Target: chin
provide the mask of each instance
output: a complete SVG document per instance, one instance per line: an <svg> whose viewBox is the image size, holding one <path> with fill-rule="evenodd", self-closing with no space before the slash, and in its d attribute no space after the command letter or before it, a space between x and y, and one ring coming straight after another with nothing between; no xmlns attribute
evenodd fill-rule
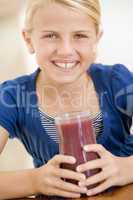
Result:
<svg viewBox="0 0 133 200"><path fill-rule="evenodd" d="M77 77L69 78L71 77L63 77L65 78L61 77L57 77L59 78L53 78L53 81L57 84L63 84L61 85L66 84L70 84L77 80Z"/></svg>

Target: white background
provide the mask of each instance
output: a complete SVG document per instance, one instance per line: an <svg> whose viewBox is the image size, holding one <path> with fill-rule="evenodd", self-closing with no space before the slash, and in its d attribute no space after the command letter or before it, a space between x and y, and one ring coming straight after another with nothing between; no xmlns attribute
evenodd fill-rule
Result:
<svg viewBox="0 0 133 200"><path fill-rule="evenodd" d="M133 70L133 1L131 0L101 0L102 12L102 23L104 32L103 37L100 43L99 54L98 60L104 63L114 64L115 63L122 63L126 65L132 70Z"/></svg>

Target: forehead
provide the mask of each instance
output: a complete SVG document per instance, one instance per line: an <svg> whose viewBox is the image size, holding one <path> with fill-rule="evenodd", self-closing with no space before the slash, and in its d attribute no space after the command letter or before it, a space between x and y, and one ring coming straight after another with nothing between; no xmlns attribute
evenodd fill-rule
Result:
<svg viewBox="0 0 133 200"><path fill-rule="evenodd" d="M41 8L38 8L36 12L33 16L33 28L36 29L48 28L49 29L53 28L60 29L67 29L71 27L72 29L81 28L94 28L94 23L92 19L85 13L84 12L77 9L73 9L63 5L56 3L50 3Z"/></svg>

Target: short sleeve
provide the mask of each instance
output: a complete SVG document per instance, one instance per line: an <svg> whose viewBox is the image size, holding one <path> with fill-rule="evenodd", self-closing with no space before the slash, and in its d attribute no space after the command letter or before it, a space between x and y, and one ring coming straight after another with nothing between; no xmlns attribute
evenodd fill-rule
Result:
<svg viewBox="0 0 133 200"><path fill-rule="evenodd" d="M128 68L123 65L119 64L118 64L114 66L112 72L112 87L114 98L115 104L117 108L122 114L126 115L131 118L133 115L133 72L129 71Z"/></svg>
<svg viewBox="0 0 133 200"><path fill-rule="evenodd" d="M113 77L113 88L115 100L115 105L116 103L117 108L121 114L124 126L127 131L128 135L127 133L123 146L121 148L120 152L120 156L128 156L133 155L133 136L131 133L132 120L133 112L133 73L126 68L125 66L121 65L116 65L113 70L112 79Z"/></svg>
<svg viewBox="0 0 133 200"><path fill-rule="evenodd" d="M14 138L16 136L17 126L17 111L16 96L17 98L16 91L16 86L13 85L8 82L4 82L4 83L0 85L0 125L8 131L9 135L10 138Z"/></svg>

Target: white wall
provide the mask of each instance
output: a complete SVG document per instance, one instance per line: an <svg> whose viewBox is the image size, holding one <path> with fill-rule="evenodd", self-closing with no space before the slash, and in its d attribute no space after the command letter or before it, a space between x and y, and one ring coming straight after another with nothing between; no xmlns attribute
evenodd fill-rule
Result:
<svg viewBox="0 0 133 200"><path fill-rule="evenodd" d="M20 29L20 19L19 14L21 13L22 5L22 1L20 0L14 0L10 1L6 0L0 0L0 82L1 82L8 79L14 78L19 75L19 76L26 73L27 71L27 62L26 51L24 47L24 44L22 40L22 37L19 31ZM32 167L32 162L31 158L26 151L21 143L17 140L9 140L4 150L0 156L0 170L5 170L20 169Z"/></svg>
<svg viewBox="0 0 133 200"><path fill-rule="evenodd" d="M108 64L118 63L122 63L124 64L133 71L133 1L131 0L105 0L101 0L102 9L103 13L102 18L103 28L104 32L103 37L100 43L99 53L99 57L98 60L104 63L110 63Z"/></svg>

